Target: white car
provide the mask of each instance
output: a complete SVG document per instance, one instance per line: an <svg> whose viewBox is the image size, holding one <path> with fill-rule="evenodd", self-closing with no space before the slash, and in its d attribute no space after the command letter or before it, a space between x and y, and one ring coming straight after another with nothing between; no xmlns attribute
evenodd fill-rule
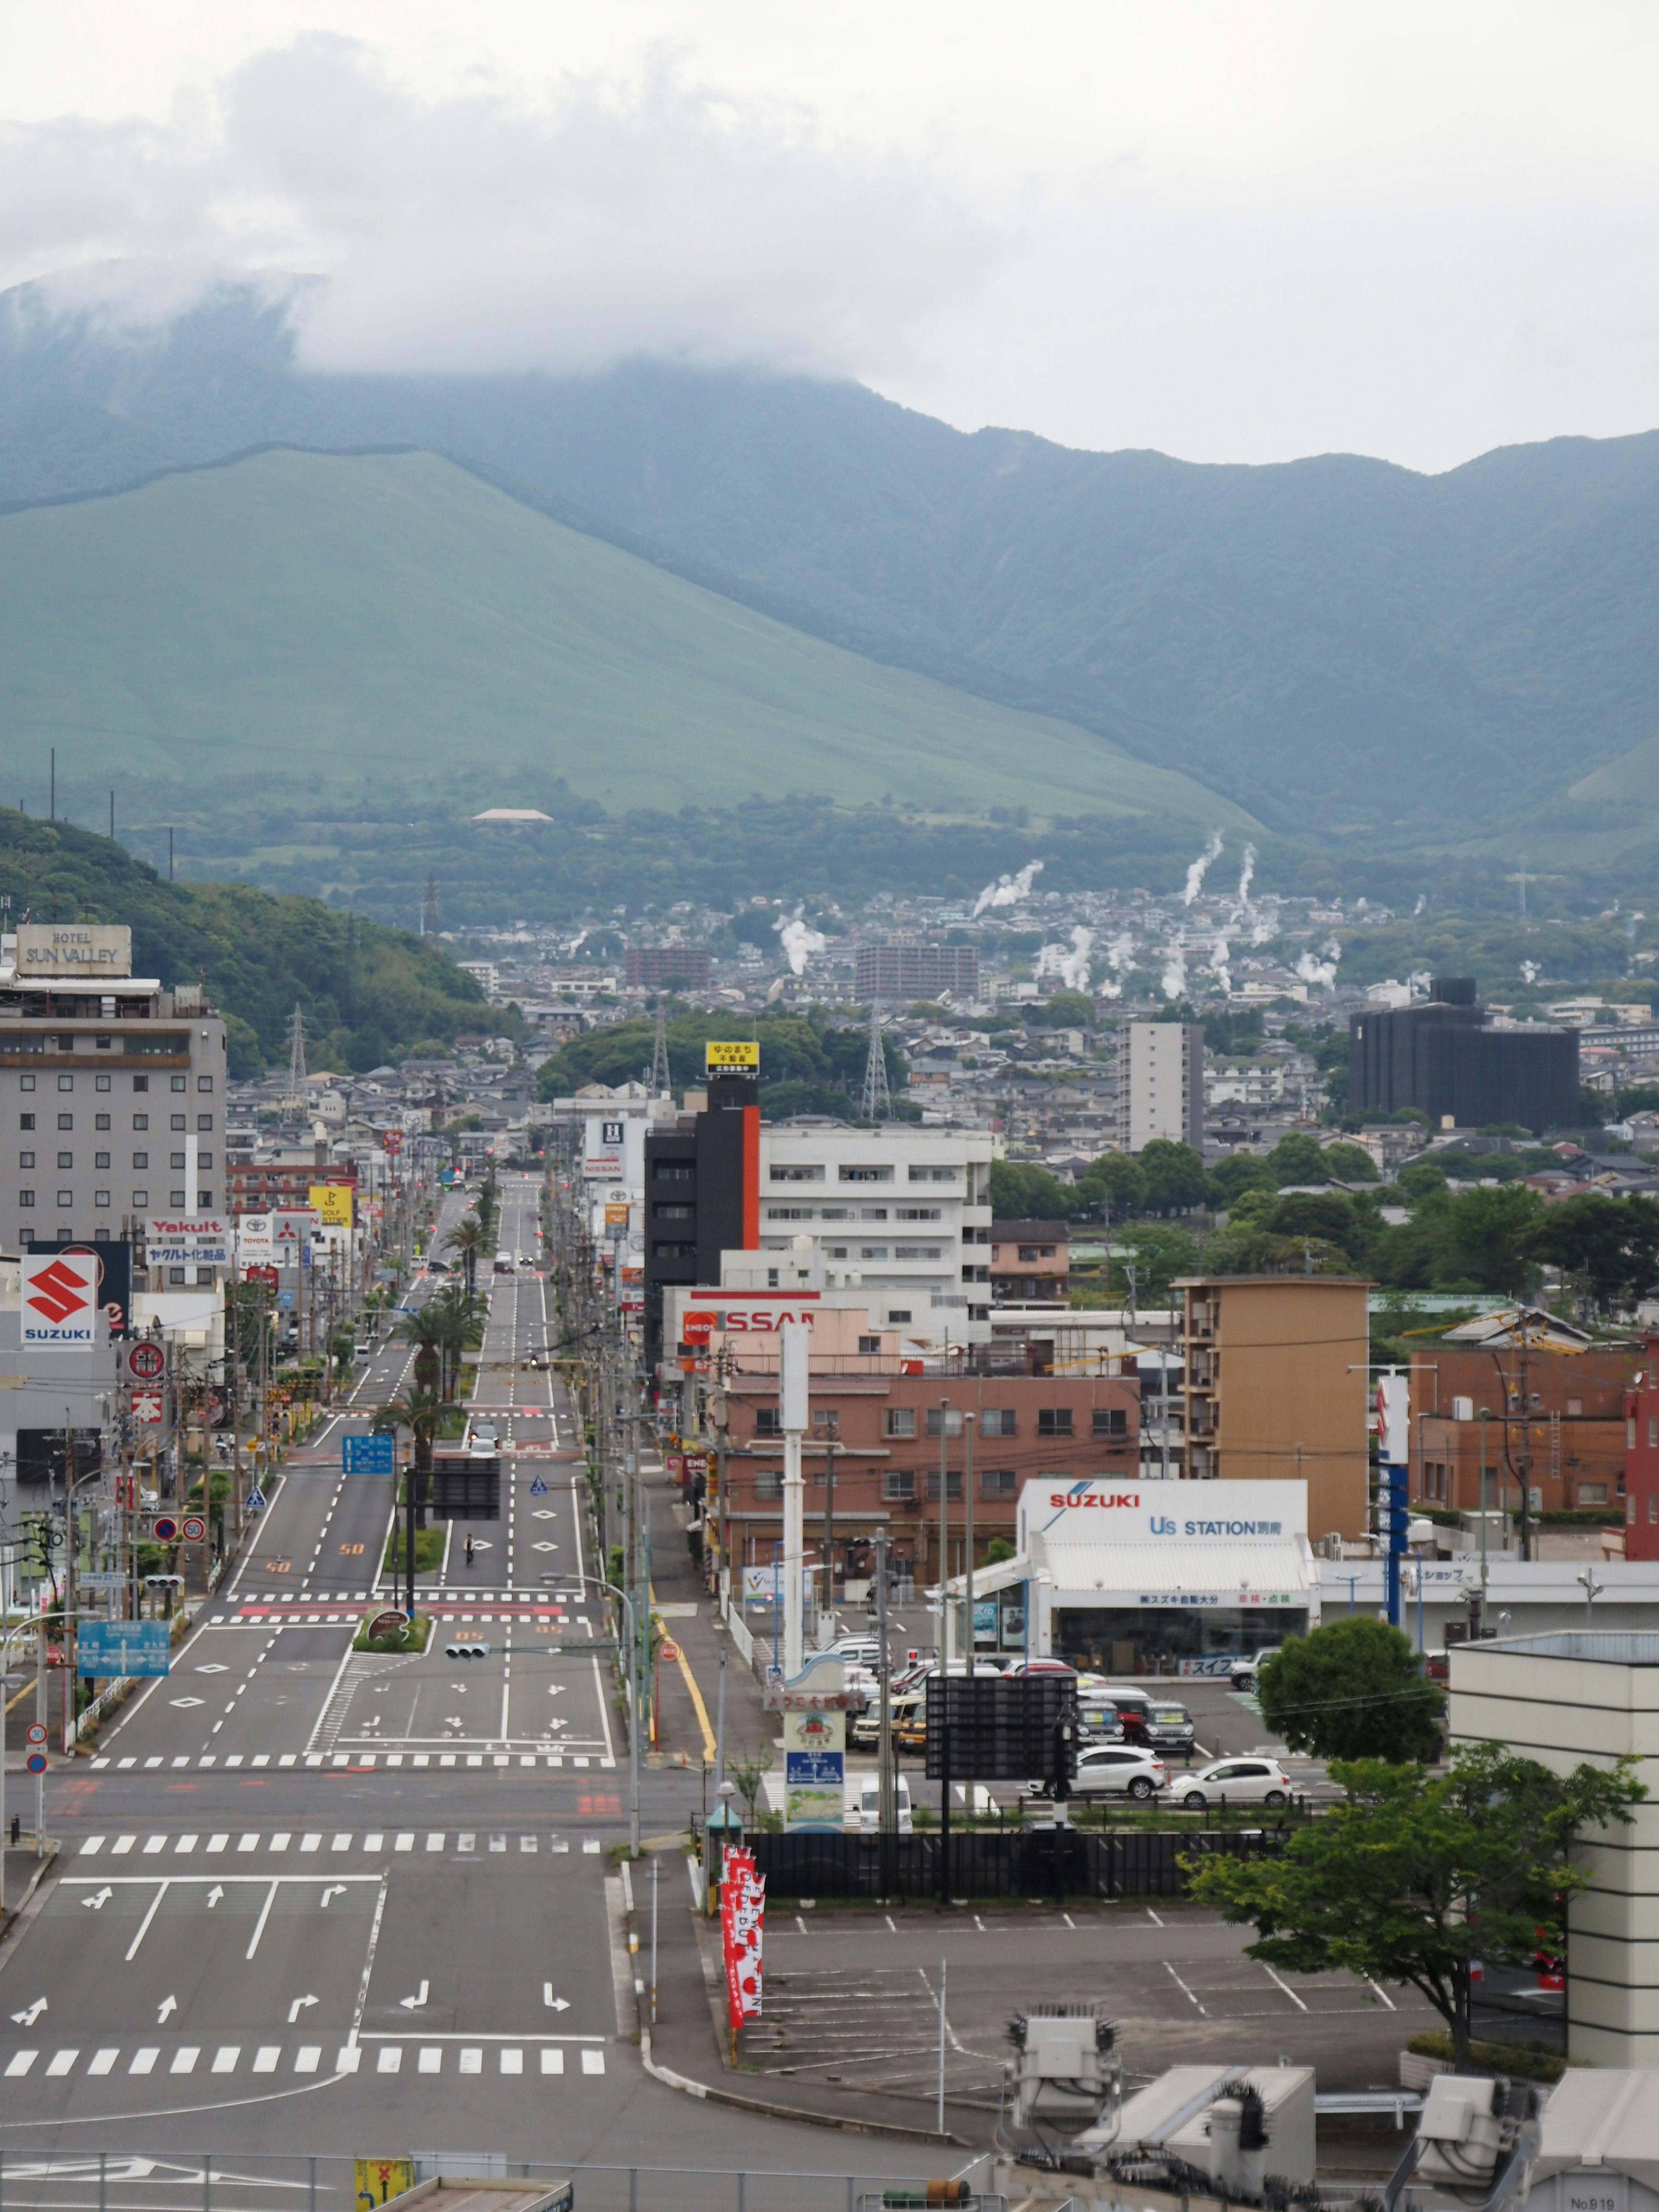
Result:
<svg viewBox="0 0 1659 2212"><path fill-rule="evenodd" d="M1215 1761L1183 1778L1180 1802L1186 1809L1201 1811L1224 1801L1230 1804L1261 1803L1272 1808L1287 1804L1293 1789L1291 1779L1274 1757L1236 1757Z"/></svg>
<svg viewBox="0 0 1659 2212"><path fill-rule="evenodd" d="M1232 1688L1248 1692L1254 1689L1258 1672L1267 1662L1279 1656L1279 1647L1273 1647L1247 1655L1240 1655L1232 1661L1229 1672L1230 1685Z"/></svg>
<svg viewBox="0 0 1659 2212"><path fill-rule="evenodd" d="M1139 1801L1148 1801L1168 1786L1168 1771L1162 1759L1152 1751L1115 1745L1088 1746L1079 1753L1070 1795L1084 1798L1122 1793ZM1047 1782L1030 1784L1031 1795L1048 1796L1052 1786Z"/></svg>

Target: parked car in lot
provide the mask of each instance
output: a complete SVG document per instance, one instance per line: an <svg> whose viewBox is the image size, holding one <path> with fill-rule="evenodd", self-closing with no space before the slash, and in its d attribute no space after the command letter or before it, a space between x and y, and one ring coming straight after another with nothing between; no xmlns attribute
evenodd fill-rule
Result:
<svg viewBox="0 0 1659 2212"><path fill-rule="evenodd" d="M1224 1802L1231 1805L1255 1803L1280 1808L1288 1802L1293 1788L1291 1779L1275 1758L1254 1757L1218 1759L1182 1778L1178 1800L1186 1809L1201 1811Z"/></svg>
<svg viewBox="0 0 1659 2212"><path fill-rule="evenodd" d="M808 1656L830 1656L842 1659L849 1666L861 1666L873 1670L881 1665L883 1656L882 1648L878 1639L848 1636L839 1638L823 1651L811 1654Z"/></svg>
<svg viewBox="0 0 1659 2212"><path fill-rule="evenodd" d="M868 1750L875 1748L879 1741L880 1723L878 1695L850 1721L848 1740L854 1747ZM915 1691L891 1698L892 1721L896 1732L902 1723L908 1723L920 1717L925 1724L925 1692Z"/></svg>
<svg viewBox="0 0 1659 2212"><path fill-rule="evenodd" d="M1077 1671L1066 1662L1050 1657L1036 1657L1018 1661L1006 1671L1012 1676L1045 1674L1058 1674L1077 1679Z"/></svg>
<svg viewBox="0 0 1659 2212"><path fill-rule="evenodd" d="M1194 1724L1190 1712L1182 1705L1156 1700L1151 1706L1147 1724L1149 1741L1158 1748L1189 1753L1195 1737Z"/></svg>
<svg viewBox="0 0 1659 2212"><path fill-rule="evenodd" d="M1153 1752L1127 1746L1090 1745L1079 1751L1071 1789L1073 1796L1085 1798L1123 1793L1138 1801L1148 1801L1168 1785L1168 1772L1162 1759ZM1031 1796L1047 1796L1051 1791L1049 1780L1033 1781L1029 1786Z"/></svg>
<svg viewBox="0 0 1659 2212"><path fill-rule="evenodd" d="M1279 1647L1271 1647L1249 1654L1237 1655L1232 1661L1229 1674L1230 1684L1232 1688L1248 1692L1255 1688L1257 1673L1268 1661L1278 1656Z"/></svg>

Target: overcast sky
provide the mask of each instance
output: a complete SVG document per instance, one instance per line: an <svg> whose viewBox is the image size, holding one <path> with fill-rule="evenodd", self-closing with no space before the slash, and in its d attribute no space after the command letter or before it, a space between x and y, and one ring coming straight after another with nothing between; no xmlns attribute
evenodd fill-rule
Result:
<svg viewBox="0 0 1659 2212"><path fill-rule="evenodd" d="M961 426L1018 425L1075 446L1156 447L1194 459L1260 461L1349 449L1439 470L1504 442L1641 431L1659 422L1659 12L1649 0L1051 0L1024 9L974 0L702 1L443 0L64 0L0 15L0 283L120 258L185 289L213 267L326 273L303 328L306 358L321 367L582 368L637 350L848 374Z"/></svg>

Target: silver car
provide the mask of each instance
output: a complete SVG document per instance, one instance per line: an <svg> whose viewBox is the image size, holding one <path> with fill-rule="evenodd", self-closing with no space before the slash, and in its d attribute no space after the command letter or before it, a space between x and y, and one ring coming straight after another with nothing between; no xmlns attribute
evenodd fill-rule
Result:
<svg viewBox="0 0 1659 2212"><path fill-rule="evenodd" d="M1082 1798L1123 1793L1139 1801L1148 1801L1167 1786L1168 1776L1164 1762L1153 1751L1115 1745L1089 1745L1079 1752L1071 1787L1071 1796ZM1030 1795L1047 1796L1051 1787L1047 1782L1030 1784Z"/></svg>

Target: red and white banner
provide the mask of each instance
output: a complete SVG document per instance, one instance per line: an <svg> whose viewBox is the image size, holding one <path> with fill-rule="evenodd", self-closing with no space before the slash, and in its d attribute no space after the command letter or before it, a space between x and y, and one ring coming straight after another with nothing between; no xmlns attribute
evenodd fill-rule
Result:
<svg viewBox="0 0 1659 2212"><path fill-rule="evenodd" d="M159 1425L164 1419L164 1401L162 1391L158 1388L135 1388L131 1394L131 1408L134 1422L140 1425Z"/></svg>
<svg viewBox="0 0 1659 2212"><path fill-rule="evenodd" d="M721 1862L720 1888L722 1936L730 2024L735 2032L747 2019L759 2017L762 2012L764 1881L757 1875L753 1854L741 1847L726 1850Z"/></svg>

